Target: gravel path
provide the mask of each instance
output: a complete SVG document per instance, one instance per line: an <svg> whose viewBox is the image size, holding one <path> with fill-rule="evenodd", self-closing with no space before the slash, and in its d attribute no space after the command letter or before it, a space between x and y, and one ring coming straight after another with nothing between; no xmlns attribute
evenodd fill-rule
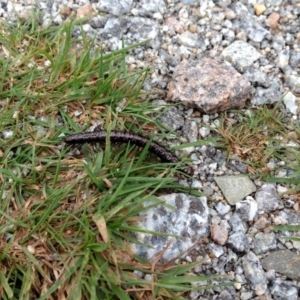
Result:
<svg viewBox="0 0 300 300"><path fill-rule="evenodd" d="M126 59L131 70L149 66L153 68L144 86L145 91L160 91L173 101L182 101L182 105L171 109L159 120L180 133L183 141L192 142L209 137L210 133L206 126L218 121L218 112L231 107L242 108L247 100L247 107L260 106L265 103L275 103L284 96L283 112L294 122L299 122L300 78L300 0L263 0L257 1L205 0L101 0L97 1L79 0L24 0L14 1L0 0L0 16L12 22L17 16L27 19L32 8L38 7L42 14L42 27L53 23L60 24L73 15L80 17L92 15L83 28L88 35L93 36L109 51L119 49L123 35L126 45L152 38L148 46L136 48ZM281 237L289 232L274 232L270 225L300 223L299 204L295 197L284 198L280 195L286 187L249 180L246 166L234 159L224 163L225 154L211 145L190 148L179 154L189 154L194 162L195 175L199 175L192 183L216 201L207 201L206 197L197 198L182 194L173 194L164 196L165 201L176 207L176 211L168 212L168 218L177 222L173 232L187 238L173 246L164 258L169 259L194 244L199 238L207 236L206 242L199 245L185 258L188 262L207 258L207 263L194 270L195 274L227 274L230 278L239 282L232 287L191 293L190 299L299 299L300 283L300 243L287 241ZM147 229L156 230L159 222L151 222L151 217L163 223L165 219L159 208L148 213ZM133 247L138 253L150 258L155 253ZM268 168L274 168L282 162L268 161ZM157 105L165 103L166 97L153 99ZM167 241L162 239L155 246L158 251ZM74 28L74 35L80 35L80 28ZM206 96L213 91L212 98ZM220 87L216 87L216 82L220 82ZM209 102L201 102L204 97ZM231 84L230 89L225 88Z"/></svg>

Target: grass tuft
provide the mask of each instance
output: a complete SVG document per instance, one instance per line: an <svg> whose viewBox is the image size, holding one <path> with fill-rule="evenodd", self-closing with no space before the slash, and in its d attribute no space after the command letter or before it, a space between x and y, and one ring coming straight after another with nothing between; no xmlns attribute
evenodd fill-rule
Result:
<svg viewBox="0 0 300 300"><path fill-rule="evenodd" d="M232 111L236 118L227 117L230 113L225 113L221 119L220 125L214 129L222 138L217 141L217 146L227 150L228 158L238 159L243 162L248 166L248 172L269 182L285 183L290 189L290 193L298 193L300 190L299 178L300 174L300 161L299 157L300 141L300 129L298 124L291 119L287 119L286 114L280 110L282 100L272 107L267 105L253 109L249 109L245 111ZM274 162L275 167L270 167L269 162Z"/></svg>
<svg viewBox="0 0 300 300"><path fill-rule="evenodd" d="M215 279L201 276L189 277L184 274L203 262L186 266L182 263L170 266L143 262L132 253L128 244L134 240L133 231L143 231L136 226L138 215L144 209L143 204L149 197L158 201L156 194L165 190L186 191L172 176L180 165L160 164L144 150L140 151L132 145L111 145L108 140L105 147L96 149L90 145L82 145L82 155L73 148L67 148L62 139L67 134L82 131L93 125L99 124L108 131L112 129L150 132L157 128L165 135L165 129L153 120L155 109L141 95L141 88L149 70L138 70L129 74L126 69L125 56L128 51L146 42L129 46L105 55L96 40L91 40L83 33L80 39L73 36L73 26L80 26L79 22L72 21L56 27L40 28L34 17L27 22L12 24L2 22L0 26L0 63L2 71L0 77L0 102L1 108L0 131L4 134L0 139L0 291L0 299L141 299L147 297L158 299L181 299L185 292L204 288L193 286L191 282ZM135 269L151 276L151 281L144 280L134 274Z"/></svg>

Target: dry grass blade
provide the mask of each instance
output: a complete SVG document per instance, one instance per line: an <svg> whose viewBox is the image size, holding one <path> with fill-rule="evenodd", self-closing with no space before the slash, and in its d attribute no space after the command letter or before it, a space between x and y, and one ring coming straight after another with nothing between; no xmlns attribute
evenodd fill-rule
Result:
<svg viewBox="0 0 300 300"><path fill-rule="evenodd" d="M131 253L128 243L135 240L127 224L133 224L142 210L143 202L159 190L186 191L165 170L174 166L158 163L145 149L141 151L133 145L110 145L108 140L103 148L85 145L79 149L65 147L63 136L85 129L101 120L107 131L129 129L134 132L140 132L144 128L150 129L157 128L157 124L151 119L155 109L149 102L140 98L140 91L147 74L147 69L128 74L125 61L126 52L145 42L129 46L106 55L82 31L83 39L75 39L72 35L73 26L80 26L79 21L67 23L55 27L40 28L35 16L26 23L20 22L17 26L1 23L0 43L2 44L0 86L1 110L0 131L6 133L5 138L0 137L0 255L0 299L125 299L140 298L146 295L153 298L174 299L185 291L193 289L191 284L186 283L176 289L176 284L163 286L160 282L170 269L143 262ZM152 274L155 280L151 283L134 275L134 271Z"/></svg>

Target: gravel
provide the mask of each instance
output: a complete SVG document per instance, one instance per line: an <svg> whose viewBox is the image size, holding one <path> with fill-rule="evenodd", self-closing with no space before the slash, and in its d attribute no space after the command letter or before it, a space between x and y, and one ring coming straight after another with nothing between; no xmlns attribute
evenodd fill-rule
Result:
<svg viewBox="0 0 300 300"><path fill-rule="evenodd" d="M42 15L41 26L60 24L75 14L78 18L91 14L89 21L83 26L83 30L109 51L119 49L123 36L125 44L131 44L149 38L153 39L146 46L135 49L127 56L127 63L132 70L152 66L151 73L144 86L144 90L161 90L167 94L172 76L185 60L192 64L209 54L210 59L222 58L236 70L251 86L249 92L247 105L252 108L267 103L275 103L282 98L285 92L283 111L289 119L299 123L300 63L300 4L298 0L261 0L259 5L256 1L166 0L101 0L97 1L79 0L24 0L14 1L0 0L0 17L12 22L16 21L16 16L25 19L29 18L31 9L37 7ZM194 270L195 274L226 274L233 280L238 281L235 286L190 293L190 299L259 299L263 295L267 299L298 299L300 288L299 276L291 271L285 272L285 266L292 264L292 260L300 260L299 244L282 239L284 232L274 233L270 226L276 224L292 224L300 222L299 207L295 198L283 199L279 192L286 188L275 184L266 184L258 180L254 181L255 188L244 194L237 204L228 205L225 194L245 191L246 183L239 183L236 191L231 177L248 172L244 165L233 158L226 162L226 154L209 144L182 150L181 155L190 154L197 177L192 185L200 187L213 201L207 201L205 197L197 199L181 194L164 195L165 202L175 201L178 209L170 214L166 211L160 216L166 232L169 228L165 221L173 218L173 233L186 235L184 240L189 247L208 232L208 243L196 245L193 254L185 257L188 262L206 258L207 262ZM226 98L223 106L212 113L199 113L195 105L174 107L158 120L179 133L184 140L192 142L208 137L211 133L207 126L219 123L218 114L223 107L228 108L231 100ZM171 259L174 252L185 251L184 242L177 240L171 248L165 259ZM157 212L152 210L146 222L147 226L155 230L161 225L150 220L157 218ZM213 178L223 175L230 177L231 182L225 180L223 194ZM158 252L165 245L158 239L149 239ZM271 254L283 260L280 267L267 257ZM158 105L170 100L162 96L153 100ZM184 213L180 213L179 205L184 198L187 202ZM275 170L279 161L271 160L266 164ZM154 254L153 249L148 253L142 248L143 255L149 257ZM79 28L75 27L73 35L81 35ZM281 251L288 251L289 255L281 256ZM221 88L216 96L222 93ZM199 228L202 233L197 235Z"/></svg>

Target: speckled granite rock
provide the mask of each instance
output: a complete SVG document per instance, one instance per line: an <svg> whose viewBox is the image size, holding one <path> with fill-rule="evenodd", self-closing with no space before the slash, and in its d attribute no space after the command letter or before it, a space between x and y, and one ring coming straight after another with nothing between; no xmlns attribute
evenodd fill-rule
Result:
<svg viewBox="0 0 300 300"><path fill-rule="evenodd" d="M169 85L168 97L174 101L178 101L198 109L202 112L210 114L232 108L244 108L246 101L249 97L250 83L229 64L225 62L220 58L203 57L198 61L182 61L174 72L173 79Z"/></svg>

